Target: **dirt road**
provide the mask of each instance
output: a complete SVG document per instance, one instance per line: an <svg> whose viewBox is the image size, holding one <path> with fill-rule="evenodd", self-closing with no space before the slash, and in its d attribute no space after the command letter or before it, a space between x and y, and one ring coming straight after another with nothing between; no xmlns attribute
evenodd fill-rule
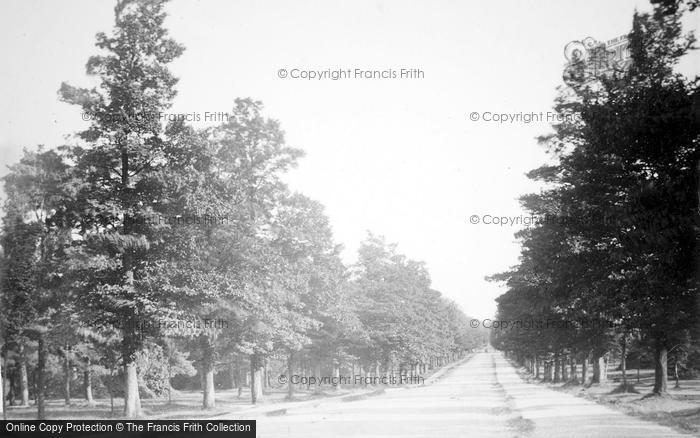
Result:
<svg viewBox="0 0 700 438"><path fill-rule="evenodd" d="M431 385L390 389L384 394L350 402L330 401L288 409L284 416L258 416L258 437L473 437L602 437L687 437L668 428L625 415L592 402L540 386L523 382L517 375L513 367L498 353L478 353L467 362L459 366Z"/></svg>

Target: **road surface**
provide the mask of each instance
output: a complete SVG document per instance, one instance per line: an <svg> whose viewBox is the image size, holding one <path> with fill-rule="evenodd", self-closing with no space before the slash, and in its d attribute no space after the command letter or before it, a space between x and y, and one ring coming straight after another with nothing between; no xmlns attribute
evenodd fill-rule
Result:
<svg viewBox="0 0 700 438"><path fill-rule="evenodd" d="M278 437L393 437L399 438L436 437L564 437L568 438L613 437L689 437L672 430L643 420L631 417L589 401L537 385L523 382L499 353L477 353L471 359L457 367L435 383L419 387L391 389L384 394L350 402L336 401L322 401L315 406L309 405L288 409L286 415L257 417L257 436L261 438Z"/></svg>

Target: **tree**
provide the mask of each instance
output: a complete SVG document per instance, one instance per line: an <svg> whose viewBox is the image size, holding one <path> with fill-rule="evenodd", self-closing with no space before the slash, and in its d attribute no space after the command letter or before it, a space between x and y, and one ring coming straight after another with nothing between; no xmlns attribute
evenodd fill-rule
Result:
<svg viewBox="0 0 700 438"><path fill-rule="evenodd" d="M386 243L384 239L370 234L359 250L359 259L351 274L351 285L357 306L354 310L366 331L369 341L363 352L363 356L374 365L377 372L383 363L386 375L392 375L397 364L400 371L414 372L426 362L432 365L441 366L461 356L463 352L476 345L463 342L470 337L463 336L466 318L454 304L445 302L440 293L430 288L430 278L424 264L407 258L396 251L396 245ZM476 343L483 344L484 337Z"/></svg>
<svg viewBox="0 0 700 438"><path fill-rule="evenodd" d="M46 361L51 337L55 337L70 324L68 316L71 312L72 295L64 286L63 275L65 271L66 249L70 243L69 231L58 218L58 212L65 210L70 198L67 186L70 176L67 166L55 151L26 152L20 162L10 168L10 172L4 179L7 196L3 229L3 248L7 259L3 266L3 308L11 310L5 320L3 331L19 351L23 378L26 373L27 349L29 341L36 342L38 351L37 376L37 406L39 419L45 418L45 382ZM27 380L22 378L22 393L28 395Z"/></svg>
<svg viewBox="0 0 700 438"><path fill-rule="evenodd" d="M60 97L66 102L80 106L92 119L90 127L79 135L86 145L69 148L68 155L75 164L76 200L68 217L81 236L75 257L82 257L86 267L94 268L91 280L82 281L87 301L93 308L101 310L107 323L122 325L122 352L125 371L125 417L134 417L140 415L140 405L135 358L145 339L138 331L139 321L149 320L161 302L159 295L144 292L149 279L144 276L149 257L157 243L146 239L146 232L153 226L140 219L151 216L170 201L166 196L168 153L166 146L173 129L164 132L159 114L169 107L175 93L173 88L177 81L168 71L167 64L184 52L182 46L169 38L163 24L165 17L163 0L120 0L115 7L115 28L111 37L99 32L96 45L106 53L91 57L87 64L87 74L100 78L100 87L91 89L76 88L64 83L60 90Z"/></svg>
<svg viewBox="0 0 700 438"><path fill-rule="evenodd" d="M697 81L690 81L673 71L673 66L695 41L692 36L683 36L679 20L681 11L671 11L666 3L652 14L636 14L629 38L633 61L629 69L580 83L571 82L571 89L561 93L556 106L562 123L554 125L555 133L542 138L557 162L531 172L530 177L548 183L548 189L539 194L523 197L523 204L530 212L546 220L521 234L523 245L521 263L513 272L499 278L508 281L510 291L499 299L499 313L515 315L528 310L515 294L545 297L545 303L534 312L543 318L550 314L574 321L575 336L568 338L551 337L546 349L557 357L561 348L592 351L594 358L593 383L601 379L600 359L622 335L625 339L629 333L639 333L642 339L654 345L656 366L654 393L663 394L666 390L668 346L687 341L697 325L697 308L694 303L697 292L698 176L700 126L693 110L697 96ZM531 338L524 346L502 343L517 350L533 348L538 342ZM515 334L507 333L507 341L515 341Z"/></svg>
<svg viewBox="0 0 700 438"><path fill-rule="evenodd" d="M281 199L277 210L271 221L271 227L275 235L273 243L280 257L278 280L286 292L285 302L281 309L285 329L277 332L276 347L286 353L287 368L290 378L288 382L288 398L293 398L293 385L291 379L296 355L312 343L312 338L320 342L319 332L324 324L328 324L325 330L331 329L330 324L341 322L333 316L340 316L330 308L337 306L344 277L345 269L340 259L340 248L334 244L329 222L320 204L300 194L292 194ZM337 358L342 352L343 344L339 342L335 344L324 344L328 352Z"/></svg>

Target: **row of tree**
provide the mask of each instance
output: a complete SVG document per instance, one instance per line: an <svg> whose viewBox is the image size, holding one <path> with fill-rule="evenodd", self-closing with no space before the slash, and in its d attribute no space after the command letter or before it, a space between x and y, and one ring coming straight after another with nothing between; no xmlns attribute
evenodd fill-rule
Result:
<svg viewBox="0 0 700 438"><path fill-rule="evenodd" d="M546 185L540 193L522 197L523 206L534 215L550 218L517 234L523 244L519 266L492 279L505 282L509 290L497 300L499 319L536 322L528 329L493 332L492 343L508 352L539 376L543 363L545 380L578 380L576 363L583 364L581 381L596 383L605 379L606 358L617 357L627 391L626 361L630 352L640 360L648 350L652 353L655 370L654 394L664 394L667 388L667 362L670 351L674 364L697 369L699 309L698 290L699 257L697 241L699 228L700 126L698 78L688 79L674 70L679 59L693 46L694 36L682 34L680 19L685 10L678 1L660 2L650 14L635 14L629 40L632 63L627 69L593 77L578 74L580 80L561 90L555 107L565 122L554 126L555 133L541 138L555 162L532 171L528 176Z"/></svg>
<svg viewBox="0 0 700 438"><path fill-rule="evenodd" d="M358 264L344 267L321 204L289 190L282 180L284 173L295 165L303 152L287 146L278 122L262 116L260 102L238 98L227 122L209 129L195 129L180 120L164 123L158 115L171 107L177 81L166 68L184 49L167 35L163 0L119 0L115 9L116 25L112 35L96 35L101 54L88 59L87 73L97 78L99 86L89 89L63 84L58 94L63 101L79 106L92 122L71 144L48 150L28 151L4 179L6 195L2 234L2 337L6 376L9 365L25 405L33 392L40 418L44 418L49 371L63 367L65 399L70 402L73 374L82 372L85 397L92 402L92 376L99 376L111 394L124 397L124 417L139 416L143 391L170 393L172 377L200 373L204 408L214 407L216 374L226 368L235 369L233 380L241 388L242 361L247 363L252 403L260 397L264 370L270 359L286 362L289 372L320 374L322 366L338 374L341 366L351 366L363 373L421 372L459 357L467 350L486 343L482 335L465 325L466 318L457 306L432 289L426 267L397 253L395 247L372 235L361 245Z"/></svg>

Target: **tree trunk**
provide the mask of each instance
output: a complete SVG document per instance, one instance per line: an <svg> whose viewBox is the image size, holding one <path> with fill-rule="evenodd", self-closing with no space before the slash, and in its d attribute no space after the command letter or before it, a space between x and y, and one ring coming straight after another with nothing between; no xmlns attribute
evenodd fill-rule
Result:
<svg viewBox="0 0 700 438"><path fill-rule="evenodd" d="M125 388L124 405L124 417L131 419L136 418L141 415L141 407L138 384L138 378L136 364L133 359L128 359L130 360L124 364L124 384Z"/></svg>
<svg viewBox="0 0 700 438"><path fill-rule="evenodd" d="M230 383L231 381L230 389L235 389L237 386L237 380L236 367L234 362L229 363L229 373Z"/></svg>
<svg viewBox="0 0 700 438"><path fill-rule="evenodd" d="M543 382L547 382L547 361L545 360L542 365L543 365L543 371L542 380Z"/></svg>
<svg viewBox="0 0 700 438"><path fill-rule="evenodd" d="M588 356L583 357L582 368L582 372L581 383L582 385L586 385L588 380Z"/></svg>
<svg viewBox="0 0 700 438"><path fill-rule="evenodd" d="M534 355L534 361L535 379L539 379L540 377L540 363L539 359L537 355Z"/></svg>
<svg viewBox="0 0 700 438"><path fill-rule="evenodd" d="M340 364L335 361L334 360L333 367L333 375L334 379L333 386L336 391L339 387L340 368Z"/></svg>
<svg viewBox="0 0 700 438"><path fill-rule="evenodd" d="M25 353L25 348L23 344L20 344L19 350L20 370L20 382L21 402L21 406L29 406L29 391L28 382L27 363L27 359Z"/></svg>
<svg viewBox="0 0 700 438"><path fill-rule="evenodd" d="M605 382L606 377L605 376L605 359L603 355L597 353L594 355L593 368L593 374L591 382L593 384L599 384Z"/></svg>
<svg viewBox="0 0 700 438"><path fill-rule="evenodd" d="M2 365L2 358L0 355L0 394L1 398L0 403L0 412L3 416L3 420L6 420L6 416L5 407L4 408L5 401L4 382L5 382Z"/></svg>
<svg viewBox="0 0 700 438"><path fill-rule="evenodd" d="M593 367L593 371L592 375L591 384L596 384L600 383L600 375L601 371L600 362L600 357L594 355L592 363Z"/></svg>
<svg viewBox="0 0 700 438"><path fill-rule="evenodd" d="M292 382L294 353L290 351L288 356L287 367L287 381L288 389L287 387L288 392L287 397L289 400L293 400L294 390L294 386Z"/></svg>
<svg viewBox="0 0 700 438"><path fill-rule="evenodd" d="M66 356L64 359L64 398L66 407L71 405L71 374L70 359Z"/></svg>
<svg viewBox="0 0 700 438"><path fill-rule="evenodd" d="M559 354L555 354L554 367L554 376L553 383L559 383L561 379L560 378L560 358Z"/></svg>
<svg viewBox="0 0 700 438"><path fill-rule="evenodd" d="M601 368L603 371L601 375L601 382L605 382L607 379L608 372L609 360L608 361L609 356L605 355L603 357L602 368Z"/></svg>
<svg viewBox="0 0 700 438"><path fill-rule="evenodd" d="M94 404L92 389L92 385L90 365L90 360L88 359L85 372L84 370L84 389L85 397L89 406Z"/></svg>
<svg viewBox="0 0 700 438"><path fill-rule="evenodd" d="M256 404L260 400L262 399L262 379L260 365L260 359L255 355L250 355L250 361L251 369L250 371L251 375L250 382L251 398L252 404Z"/></svg>
<svg viewBox="0 0 700 438"><path fill-rule="evenodd" d="M110 412L113 416L114 412L114 395L112 386L114 375L114 369L110 367L110 375L109 382L107 386L110 398Z"/></svg>
<svg viewBox="0 0 700 438"><path fill-rule="evenodd" d="M675 388L680 388L679 378L678 367L678 362L677 358L674 362L674 368Z"/></svg>
<svg viewBox="0 0 700 438"><path fill-rule="evenodd" d="M205 409L210 409L215 407L215 398L214 375L214 368L211 364L207 364L204 371L205 372L204 376L203 407Z"/></svg>
<svg viewBox="0 0 700 438"><path fill-rule="evenodd" d="M47 350L45 340L45 336L43 333L39 333L38 338L38 352L37 375L37 419L42 420L46 419L45 408L45 393L46 387L45 379L47 355Z"/></svg>
<svg viewBox="0 0 700 438"><path fill-rule="evenodd" d="M215 397L214 376L215 372L214 355L214 347L206 335L202 340L202 357L203 361L202 370L203 386L202 384L203 394L203 401L202 405L204 409L211 409L215 407Z"/></svg>
<svg viewBox="0 0 700 438"><path fill-rule="evenodd" d="M15 380L15 372L10 372L8 376L7 377L7 381L9 389L8 393L7 398L9 402L9 406L14 406L15 404L15 397L16 399L15 389L16 385ZM9 373L9 368L8 371Z"/></svg>
<svg viewBox="0 0 700 438"><path fill-rule="evenodd" d="M256 387L257 399L259 401L263 399L263 397L264 393L262 381L263 383L263 368L261 365L256 371L256 379L257 383Z"/></svg>
<svg viewBox="0 0 700 438"><path fill-rule="evenodd" d="M243 385L244 387L247 383L247 373L242 374L242 371L239 358L236 358L236 374L238 391L237 392L237 396L239 399L242 395Z"/></svg>
<svg viewBox="0 0 700 438"><path fill-rule="evenodd" d="M266 357L263 361L261 368L261 379L262 385L260 386L264 389L268 389L268 383L267 374L268 376L267 367L268 360Z"/></svg>
<svg viewBox="0 0 700 438"><path fill-rule="evenodd" d="M318 379L322 378L321 377L322 369L320 359L317 359L316 364L315 362L314 377L316 377Z"/></svg>
<svg viewBox="0 0 700 438"><path fill-rule="evenodd" d="M269 364L269 358L267 362L266 360L266 366L264 370L266 382L266 384L265 388L270 389L268 388L272 388L272 384L271 379L272 379L272 375Z"/></svg>
<svg viewBox="0 0 700 438"><path fill-rule="evenodd" d="M579 381L578 380L577 373L577 367L576 360L574 356L573 355L570 359L570 381L575 382Z"/></svg>
<svg viewBox="0 0 700 438"><path fill-rule="evenodd" d="M568 382L569 380L566 357L563 357L560 362L561 368L562 383L563 382Z"/></svg>
<svg viewBox="0 0 700 438"><path fill-rule="evenodd" d="M172 387L171 383L172 377L172 366L168 365L167 369L168 387L168 404L169 406L172 402Z"/></svg>
<svg viewBox="0 0 700 438"><path fill-rule="evenodd" d="M628 385L627 378L626 356L627 354L627 342L624 333L621 342L621 363L620 365L622 373L622 384L625 392L627 392Z"/></svg>
<svg viewBox="0 0 700 438"><path fill-rule="evenodd" d="M659 395L664 395L667 390L667 349L660 340L656 340L654 360L655 364L654 382L653 393Z"/></svg>

